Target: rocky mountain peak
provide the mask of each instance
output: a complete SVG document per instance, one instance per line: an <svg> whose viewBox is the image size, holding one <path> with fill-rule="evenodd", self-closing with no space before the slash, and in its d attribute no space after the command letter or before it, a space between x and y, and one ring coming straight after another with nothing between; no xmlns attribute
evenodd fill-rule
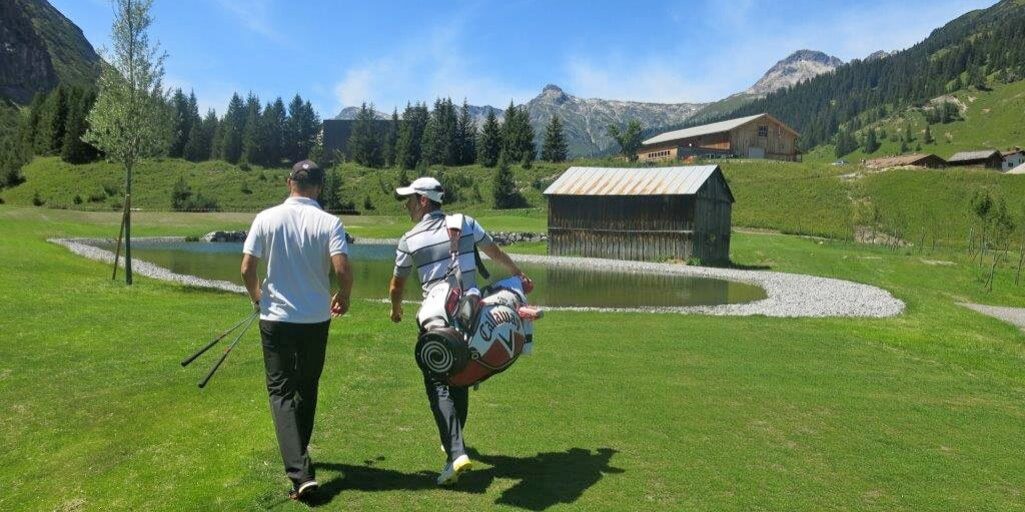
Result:
<svg viewBox="0 0 1025 512"><path fill-rule="evenodd" d="M895 51L893 52L888 52L884 50L879 50L868 55L864 60L867 61L872 61L881 59L886 58L898 52Z"/></svg>
<svg viewBox="0 0 1025 512"><path fill-rule="evenodd" d="M567 101L569 97L559 86L552 84L547 84L542 90L540 97L542 99L556 103L561 103Z"/></svg>
<svg viewBox="0 0 1025 512"><path fill-rule="evenodd" d="M821 74L831 71L844 64L842 60L819 51L801 49L779 61L766 72L758 82L744 92L748 94L761 96L785 87L792 86Z"/></svg>

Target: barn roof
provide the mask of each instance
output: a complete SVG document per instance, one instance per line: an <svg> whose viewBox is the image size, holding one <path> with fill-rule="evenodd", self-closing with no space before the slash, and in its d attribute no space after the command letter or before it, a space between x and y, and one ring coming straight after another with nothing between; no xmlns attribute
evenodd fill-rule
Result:
<svg viewBox="0 0 1025 512"><path fill-rule="evenodd" d="M886 157L867 160L864 164L868 167L878 168L893 167L911 165L916 165L924 162L930 159L937 159L941 161L943 160L932 154L909 154L890 157Z"/></svg>
<svg viewBox="0 0 1025 512"><path fill-rule="evenodd" d="M544 195L599 196L664 195L694 195L713 175L722 173L717 165L687 166L644 168L623 168L571 167L566 171L544 191ZM725 185L732 201L733 197L728 185Z"/></svg>
<svg viewBox="0 0 1025 512"><path fill-rule="evenodd" d="M1010 150L1006 151L1002 151L1000 152L1001 156L1005 158L1020 153L1025 153L1025 150L1017 148Z"/></svg>
<svg viewBox="0 0 1025 512"><path fill-rule="evenodd" d="M797 135L797 132L767 113L763 113L755 115L712 123L663 133L643 141L642 145L649 145L704 135L726 132L761 118L766 117L781 125L789 131Z"/></svg>
<svg viewBox="0 0 1025 512"><path fill-rule="evenodd" d="M997 150L992 149L990 150L968 151L956 153L947 160L950 163L961 162L965 161L986 160L991 158L1000 154Z"/></svg>

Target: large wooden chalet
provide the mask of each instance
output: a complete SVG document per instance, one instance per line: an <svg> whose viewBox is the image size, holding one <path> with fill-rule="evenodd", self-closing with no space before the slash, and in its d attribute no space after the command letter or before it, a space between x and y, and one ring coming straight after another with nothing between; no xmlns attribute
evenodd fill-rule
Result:
<svg viewBox="0 0 1025 512"><path fill-rule="evenodd" d="M644 141L637 155L640 161L680 160L692 158L736 157L760 159L764 158L788 161L795 161L799 159L796 143L799 133L769 114L764 113L756 115L729 120L663 133Z"/></svg>

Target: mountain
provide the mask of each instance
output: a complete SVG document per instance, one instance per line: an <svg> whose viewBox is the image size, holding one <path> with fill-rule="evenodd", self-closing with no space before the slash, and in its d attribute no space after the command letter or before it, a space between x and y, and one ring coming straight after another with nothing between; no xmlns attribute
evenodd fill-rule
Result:
<svg viewBox="0 0 1025 512"><path fill-rule="evenodd" d="M889 52L883 50L879 50L868 55L864 60L869 61L877 60L889 57L897 53L897 51Z"/></svg>
<svg viewBox="0 0 1025 512"><path fill-rule="evenodd" d="M549 84L536 96L520 107L526 106L535 135L536 146L540 148L545 129L553 114L558 114L563 124L568 146L568 152L571 157L596 155L609 152L614 147L614 141L607 133L608 124L624 125L627 120L636 119L646 128L659 128L681 123L690 117L704 105L699 103L668 104L582 98L568 94L558 86ZM504 110L489 106L470 106L470 112L478 126L482 124L489 110L494 111L501 121L504 116ZM335 119L354 119L360 107L344 107ZM375 115L381 119L389 119L391 115L375 111Z"/></svg>
<svg viewBox="0 0 1025 512"><path fill-rule="evenodd" d="M504 110L489 106L482 106L468 105L471 116L478 127L482 125L489 111L494 111L500 120L504 115ZM334 119L347 120L354 120L359 112L361 107L351 107L345 107L336 115ZM391 119L391 114L374 110L375 118L384 120ZM457 111L461 108L461 105L456 105ZM398 115L402 115L401 109Z"/></svg>
<svg viewBox="0 0 1025 512"><path fill-rule="evenodd" d="M596 155L608 152L615 147L614 141L607 133L608 124L624 125L628 120L638 120L644 128L668 127L682 122L688 119L705 105L700 103L682 103L670 104L582 98L568 94L556 85L546 85L540 94L526 103L539 148L545 128L556 113L564 125L570 157Z"/></svg>
<svg viewBox="0 0 1025 512"><path fill-rule="evenodd" d="M742 93L757 96L762 96L786 87L792 86L817 76L834 70L843 64L842 60L819 51L803 49L797 51L774 65L753 85Z"/></svg>
<svg viewBox="0 0 1025 512"><path fill-rule="evenodd" d="M718 118L770 93L808 80L817 76L834 70L843 65L843 61L836 57L817 51L804 49L796 51L772 66L757 82L747 89L706 105L689 122L700 123L709 119Z"/></svg>
<svg viewBox="0 0 1025 512"><path fill-rule="evenodd" d="M47 92L60 82L72 84L92 84L98 78L101 60L80 29L45 0L1 0L0 5L0 98L20 104L27 104L36 92Z"/></svg>
<svg viewBox="0 0 1025 512"><path fill-rule="evenodd" d="M968 12L934 31L920 43L882 58L855 60L826 73L705 119L709 121L769 112L801 133L801 146L805 148L830 143L840 129L853 132L886 116L889 112L909 106L922 105L933 98L955 91L966 89L984 90L990 87L987 83L1010 83L1025 79L1025 0L1002 0L988 8Z"/></svg>

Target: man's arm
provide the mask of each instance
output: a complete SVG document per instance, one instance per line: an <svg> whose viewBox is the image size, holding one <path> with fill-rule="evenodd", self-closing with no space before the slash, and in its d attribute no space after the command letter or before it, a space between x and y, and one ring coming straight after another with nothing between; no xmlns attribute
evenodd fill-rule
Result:
<svg viewBox="0 0 1025 512"><path fill-rule="evenodd" d="M533 282L519 268L512 260L497 244L491 243L477 246L491 259L496 262L509 271L512 275L521 277L525 281L525 285Z"/></svg>
<svg viewBox="0 0 1025 512"><path fill-rule="evenodd" d="M332 317L339 317L345 314L349 310L351 290L353 283L353 278L349 261L346 254L340 253L331 256L331 261L335 276L339 285L339 290L332 299L331 308L331 313Z"/></svg>
<svg viewBox="0 0 1025 512"><path fill-rule="evenodd" d="M254 304L254 310L259 312L260 308L261 292L257 271L259 258L249 254L244 254L241 265L241 272L244 284L252 303Z"/></svg>
<svg viewBox="0 0 1025 512"><path fill-rule="evenodd" d="M389 289L389 295L391 303L391 320L396 323L400 322L403 314L402 305L402 299L406 281L406 277L393 276L391 279Z"/></svg>

